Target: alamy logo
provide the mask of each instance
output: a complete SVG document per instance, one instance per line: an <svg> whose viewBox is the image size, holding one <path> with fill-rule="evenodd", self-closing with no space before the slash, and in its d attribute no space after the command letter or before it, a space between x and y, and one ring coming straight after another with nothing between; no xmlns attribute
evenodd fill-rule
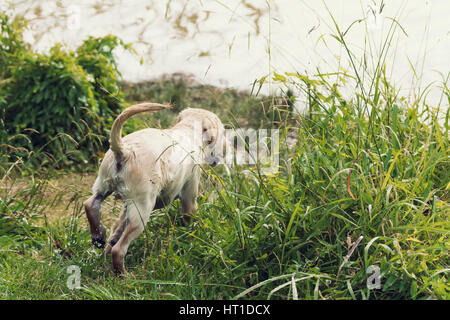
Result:
<svg viewBox="0 0 450 320"><path fill-rule="evenodd" d="M81 10L79 6L73 5L69 5L66 10L67 18L67 28L70 30L79 30L81 26Z"/></svg>
<svg viewBox="0 0 450 320"><path fill-rule="evenodd" d="M279 129L261 129L257 130L253 129L237 129L235 130L226 130L226 140L231 150L227 150L225 158L225 163L231 165L233 164L250 166L259 165L262 174L274 174L278 171L279 157Z"/></svg>
<svg viewBox="0 0 450 320"><path fill-rule="evenodd" d="M274 174L278 172L279 158L280 137L278 129L260 129L256 130L251 128L248 129L239 128L235 129L227 129L221 134L217 138L214 142L206 146L203 151L205 155L201 161L202 163L215 164L220 163L230 165L240 165L252 167L258 166L260 173L264 175L269 174ZM196 139L202 136L203 142L206 138L199 134ZM197 132L201 132L201 128L199 128Z"/></svg>
<svg viewBox="0 0 450 320"><path fill-rule="evenodd" d="M78 266L74 265L70 265L67 269L67 273L70 274L66 282L67 286L70 290L77 289L81 288L80 284L81 274L81 270Z"/></svg>
<svg viewBox="0 0 450 320"><path fill-rule="evenodd" d="M371 265L366 269L366 273L368 276L366 284L368 289L370 290L375 289L381 289L381 275L380 268L375 265Z"/></svg>

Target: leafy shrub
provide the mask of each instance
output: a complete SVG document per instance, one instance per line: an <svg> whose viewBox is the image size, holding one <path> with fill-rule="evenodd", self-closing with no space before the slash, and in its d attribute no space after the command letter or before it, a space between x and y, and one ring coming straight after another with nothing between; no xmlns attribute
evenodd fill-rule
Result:
<svg viewBox="0 0 450 320"><path fill-rule="evenodd" d="M63 46L58 44L51 48L49 54L39 54L32 51L23 41L20 27L26 28L26 22L17 18L10 22L8 15L2 14L0 20L2 31L0 43L1 47L0 64L0 81L4 84L0 90L0 138L2 153L6 153L10 161L12 157L27 157L30 153L35 156L29 157L33 164L63 166L70 166L77 163L84 164L98 157L93 157L99 149L104 149L107 145L108 131L115 116L119 113L123 103L123 96L119 93L118 80L119 74L112 51L119 46L132 49L115 36L108 36L101 38L88 38L75 51L65 50Z"/></svg>

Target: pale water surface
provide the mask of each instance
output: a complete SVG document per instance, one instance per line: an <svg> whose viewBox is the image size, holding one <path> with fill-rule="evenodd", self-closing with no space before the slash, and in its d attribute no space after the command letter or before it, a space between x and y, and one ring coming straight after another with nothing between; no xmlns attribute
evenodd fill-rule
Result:
<svg viewBox="0 0 450 320"><path fill-rule="evenodd" d="M25 39L40 51L47 51L55 42L63 42L72 49L89 36L117 35L125 41L133 43L138 55L118 50L117 55L121 72L126 80L135 81L157 78L164 74L181 73L190 74L196 82L249 90L254 81L270 73L296 72L314 74L318 67L321 72L333 72L351 69L344 49L329 33L335 33L331 13L342 30L358 19L366 19L362 22L354 24L345 37L352 50L360 57L364 54L374 57L381 46L394 17L401 25L392 41L386 65L389 77L405 96L413 97L418 88L434 82L428 100L433 106L441 105L441 110L449 106L442 98L439 84L450 72L450 0L386 0L380 14L381 1L357 0L327 0L323 1L279 0L224 0L220 1L204 0L70 1L41 1L14 1L13 12L24 14L30 21L31 29L25 33ZM274 92L276 87L267 80L262 93ZM8 9L8 4L4 0L0 0L2 10ZM413 67L421 77L414 76ZM351 92L355 87L349 86Z"/></svg>

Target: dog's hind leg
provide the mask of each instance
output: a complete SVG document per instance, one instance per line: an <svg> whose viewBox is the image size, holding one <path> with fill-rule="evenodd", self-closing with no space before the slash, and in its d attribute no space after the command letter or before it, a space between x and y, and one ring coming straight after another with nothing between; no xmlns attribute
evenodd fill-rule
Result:
<svg viewBox="0 0 450 320"><path fill-rule="evenodd" d="M125 271L124 262L124 258L131 242L137 238L143 231L155 204L156 198L155 196L150 200L148 199L140 201L127 200L127 211L128 221L117 243L111 248L112 259L114 270L118 275Z"/></svg>
<svg viewBox="0 0 450 320"><path fill-rule="evenodd" d="M127 205L125 204L122 212L115 224L113 228L111 236L109 237L107 245L105 249L105 254L110 254L113 246L117 243L121 236L128 222L127 215Z"/></svg>
<svg viewBox="0 0 450 320"><path fill-rule="evenodd" d="M106 238L106 231L105 227L101 223L101 216L100 211L101 205L104 200L111 192L101 193L96 191L89 199L84 202L84 206L88 221L90 226L90 230L92 242L97 248L103 248L105 244Z"/></svg>

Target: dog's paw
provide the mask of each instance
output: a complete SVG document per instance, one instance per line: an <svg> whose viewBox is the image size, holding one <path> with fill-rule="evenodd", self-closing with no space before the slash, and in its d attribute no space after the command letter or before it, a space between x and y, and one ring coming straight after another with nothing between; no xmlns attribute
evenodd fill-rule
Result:
<svg viewBox="0 0 450 320"><path fill-rule="evenodd" d="M106 228L102 225L100 225L97 229L95 233L91 233L91 237L92 243L95 247L101 249L105 247L106 239Z"/></svg>
<svg viewBox="0 0 450 320"><path fill-rule="evenodd" d="M105 247L105 240L103 238L99 237L92 237L91 240L92 240L92 244L97 248L101 249Z"/></svg>

